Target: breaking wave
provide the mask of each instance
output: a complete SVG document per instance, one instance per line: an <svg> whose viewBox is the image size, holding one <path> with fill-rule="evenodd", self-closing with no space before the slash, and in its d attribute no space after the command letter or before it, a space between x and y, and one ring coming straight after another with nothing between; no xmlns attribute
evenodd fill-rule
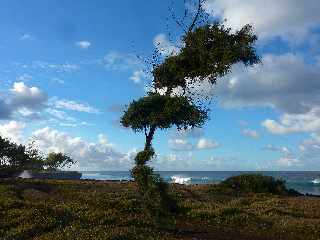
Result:
<svg viewBox="0 0 320 240"><path fill-rule="evenodd" d="M316 184L320 184L320 179L317 178L311 181L313 182L311 183Z"/></svg>
<svg viewBox="0 0 320 240"><path fill-rule="evenodd" d="M171 180L173 183L182 184L190 184L192 179L191 177L184 177L176 175L172 176L171 175Z"/></svg>

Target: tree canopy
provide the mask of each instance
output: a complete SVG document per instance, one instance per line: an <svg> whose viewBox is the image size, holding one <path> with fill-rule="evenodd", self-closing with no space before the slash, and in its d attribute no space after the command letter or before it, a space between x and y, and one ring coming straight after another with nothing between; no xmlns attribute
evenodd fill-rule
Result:
<svg viewBox="0 0 320 240"><path fill-rule="evenodd" d="M177 128L200 127L207 120L208 116L207 111L203 110L199 107L194 105L184 96L171 96L155 94L146 96L132 102L124 113L121 119L122 126L131 127L135 131L143 131L153 127L162 129L171 128L174 124Z"/></svg>
<svg viewBox="0 0 320 240"><path fill-rule="evenodd" d="M53 171L67 167L68 167L76 162L73 159L66 155L62 153L56 153L52 152L50 153L49 153L46 159L44 164L47 170Z"/></svg>
<svg viewBox="0 0 320 240"><path fill-rule="evenodd" d="M232 33L230 28L226 28L222 23L217 22L211 25L206 25L198 27L193 31L188 32L182 39L183 45L180 52L176 55L167 57L164 62L155 67L153 71L154 81L154 87L159 89L167 87L169 91L177 87L186 88L187 80L196 81L200 81L205 79L209 80L212 84L216 83L217 78L221 77L230 72L232 65L241 62L247 66L255 64L259 62L259 58L254 47L257 37L254 33L250 25L246 25L240 30Z"/></svg>

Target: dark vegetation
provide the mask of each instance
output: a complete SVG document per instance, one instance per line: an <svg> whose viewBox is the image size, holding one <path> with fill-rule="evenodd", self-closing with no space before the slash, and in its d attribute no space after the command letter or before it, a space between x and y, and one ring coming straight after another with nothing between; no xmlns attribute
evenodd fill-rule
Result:
<svg viewBox="0 0 320 240"><path fill-rule="evenodd" d="M83 240L100 239L124 240L137 239L189 239L215 239L219 240L236 239L253 239L257 240L280 239L287 240L291 239L312 240L320 239L320 202L318 198L300 196L296 197L289 196L285 188L280 191L273 190L284 187L283 182L255 175L247 175L228 179L219 185L195 185L191 186L175 185L168 185L167 191L176 197L180 212L176 214L160 227L152 212L146 209L139 193L135 182L79 181L27 180L5 179L0 180L0 240L40 240L53 239L60 240L79 239Z"/></svg>
<svg viewBox="0 0 320 240"><path fill-rule="evenodd" d="M230 193L268 193L280 195L285 196L300 196L300 193L292 189L287 189L284 180L279 179L275 179L270 176L266 176L258 174L243 174L235 177L231 177L222 182L217 186L216 190L220 189L223 191L229 190Z"/></svg>
<svg viewBox="0 0 320 240"><path fill-rule="evenodd" d="M50 153L46 156L37 149L32 142L27 147L21 144L17 144L7 139L5 139L0 136L0 178L5 178L12 177L19 173L23 170L42 171L55 171L59 169L67 167L75 163L75 161L68 156L62 153Z"/></svg>

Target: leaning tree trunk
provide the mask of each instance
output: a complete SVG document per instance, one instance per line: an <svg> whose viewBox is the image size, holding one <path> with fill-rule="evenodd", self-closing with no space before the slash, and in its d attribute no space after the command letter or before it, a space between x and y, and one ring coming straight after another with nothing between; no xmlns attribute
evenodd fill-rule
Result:
<svg viewBox="0 0 320 240"><path fill-rule="evenodd" d="M150 130L149 132L146 136L146 139L144 151L146 151L150 150L152 146L152 142L153 138L156 128L157 127L152 126L151 128L150 126Z"/></svg>

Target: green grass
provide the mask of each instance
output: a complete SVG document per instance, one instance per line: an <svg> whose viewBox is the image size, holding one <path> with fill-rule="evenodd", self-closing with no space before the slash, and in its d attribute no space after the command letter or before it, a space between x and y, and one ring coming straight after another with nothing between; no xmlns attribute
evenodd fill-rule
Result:
<svg viewBox="0 0 320 240"><path fill-rule="evenodd" d="M213 186L183 186L171 185L171 191L177 196L179 205L182 210L169 225L160 227L142 206L135 184L131 183L88 181L70 181L0 180L0 240L24 240L33 239L37 240L56 239L68 240L73 239L111 239L115 240L130 239L226 239L303 239L314 240L319 239L320 233L320 198L283 196L266 193L258 193L232 194L232 189Z"/></svg>

